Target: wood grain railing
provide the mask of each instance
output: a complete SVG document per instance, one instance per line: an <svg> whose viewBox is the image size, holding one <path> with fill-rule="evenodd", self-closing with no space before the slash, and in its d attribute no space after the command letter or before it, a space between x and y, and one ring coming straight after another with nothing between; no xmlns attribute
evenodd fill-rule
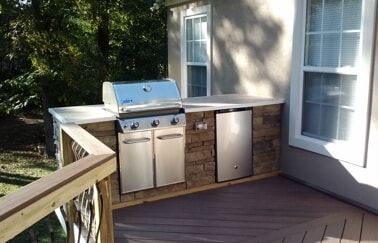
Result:
<svg viewBox="0 0 378 243"><path fill-rule="evenodd" d="M58 208L64 207L67 215L67 236L68 242L76 242L74 233L75 224L78 219L75 207L75 201L82 195L89 190L96 190L90 194L95 196L93 205L98 231L96 234L97 242L113 242L114 240L111 199L110 176L116 169L116 153L110 149L78 125L72 124L63 124L61 128L62 161L63 167L60 169L44 177L21 188L15 192L0 198L0 242L5 242L11 239L43 218ZM86 151L78 157L73 148L73 144L79 145L81 149Z"/></svg>

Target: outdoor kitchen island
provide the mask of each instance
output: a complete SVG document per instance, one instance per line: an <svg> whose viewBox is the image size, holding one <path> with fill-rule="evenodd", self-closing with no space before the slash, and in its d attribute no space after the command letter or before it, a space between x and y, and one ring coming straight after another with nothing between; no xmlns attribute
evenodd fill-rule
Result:
<svg viewBox="0 0 378 243"><path fill-rule="evenodd" d="M218 110L241 108L252 108L252 147L250 151L252 155L252 176L240 181L277 174L279 167L280 145L281 109L285 100L281 99L235 94L187 98L183 99L183 105L186 115L185 142L185 182L123 194L120 193L119 172L112 173L111 179L113 208L117 208L177 195L214 188L220 185L216 180L216 140L215 115ZM115 126L116 117L111 113L105 110L103 105L91 105L87 106L62 107L49 109L54 119L56 151L56 156L59 164L61 160L59 124L70 123L78 124L113 150L117 152L117 134ZM234 182L230 181L225 183L229 184Z"/></svg>

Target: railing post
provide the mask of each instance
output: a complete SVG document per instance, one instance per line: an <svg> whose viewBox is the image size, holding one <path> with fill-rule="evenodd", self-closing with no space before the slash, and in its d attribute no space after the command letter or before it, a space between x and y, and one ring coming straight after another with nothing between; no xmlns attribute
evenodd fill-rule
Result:
<svg viewBox="0 0 378 243"><path fill-rule="evenodd" d="M62 167L66 166L71 163L75 160L71 145L73 140L70 136L68 136L61 128L60 131L60 136L61 142L60 140L61 148L61 159ZM67 242L69 243L73 243L75 242L74 235L74 227L73 229L75 218L75 212L76 212L73 200L71 200L65 205L65 209L67 216Z"/></svg>
<svg viewBox="0 0 378 243"><path fill-rule="evenodd" d="M104 243L110 242L114 242L113 220L112 213L111 187L110 176L109 176L98 182L99 193L101 193L102 201L102 212L101 219L102 217L101 223L99 227L100 233L99 238L99 242Z"/></svg>

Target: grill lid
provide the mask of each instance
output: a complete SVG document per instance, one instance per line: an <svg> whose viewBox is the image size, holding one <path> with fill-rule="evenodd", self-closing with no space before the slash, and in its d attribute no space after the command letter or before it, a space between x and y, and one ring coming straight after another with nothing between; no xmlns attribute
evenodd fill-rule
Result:
<svg viewBox="0 0 378 243"><path fill-rule="evenodd" d="M129 117L136 113L141 116L144 113L155 114L159 114L179 112L182 107L182 101L176 82L170 79L164 79L164 80L130 81L106 82L103 83L103 100L105 108L110 111L116 113L118 117Z"/></svg>

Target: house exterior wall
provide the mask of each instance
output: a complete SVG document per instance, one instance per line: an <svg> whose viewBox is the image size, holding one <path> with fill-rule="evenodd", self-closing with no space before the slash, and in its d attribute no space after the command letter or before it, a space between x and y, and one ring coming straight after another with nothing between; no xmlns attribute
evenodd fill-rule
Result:
<svg viewBox="0 0 378 243"><path fill-rule="evenodd" d="M301 38L296 36L295 25L299 11L302 11L302 0L287 0L283 1L271 0L231 0L187 1L173 0L165 2L170 9L168 17L169 57L169 75L180 82L181 71L180 66L180 47L181 43L180 28L181 18L180 13L182 9L204 4L211 4L212 22L211 55L212 60L211 69L211 94L242 93L283 98L287 101L282 109L281 136L281 169L282 173L305 183L309 185L360 205L378 213L378 92L377 85L378 75L373 72L371 114L367 144L366 163L363 167L340 161L318 154L293 147L288 145L290 97L291 63L293 58L293 38ZM375 64L374 70L378 70L378 64ZM377 50L374 56L378 55Z"/></svg>
<svg viewBox="0 0 378 243"><path fill-rule="evenodd" d="M168 69L169 77L175 79L180 89L181 80L180 75L181 77L181 69L180 64L181 56L180 51L181 53L180 44L181 46L180 37L181 33L180 32L181 16L179 8L177 8L174 10L168 11L167 21L168 37Z"/></svg>
<svg viewBox="0 0 378 243"><path fill-rule="evenodd" d="M185 2L185 4L179 5L173 5L176 7L169 9L167 18L168 40L168 68L169 78L175 79L180 90L181 88L181 28L181 21L182 17L180 12L185 9L203 5L210 4L210 1L173 1L167 6L171 6L172 3L176 4L180 2Z"/></svg>
<svg viewBox="0 0 378 243"><path fill-rule="evenodd" d="M175 79L180 87L181 83L181 48L181 35L180 28L181 10L207 4L211 4L212 20L211 57L213 61L211 65L211 95L234 93L246 93L254 95L284 97L288 91L288 87L290 76L292 32L295 4L291 1L287 2L271 0L258 0L254 1L248 0L225 0L219 1L215 0L209 1L193 1L180 5L174 5L168 13L168 61L169 77Z"/></svg>
<svg viewBox="0 0 378 243"><path fill-rule="evenodd" d="M212 73L212 94L239 93L246 93L254 95L284 97L287 92L290 74L291 52L293 18L288 16L293 16L294 4L290 1L283 3L284 1L267 0L243 1L226 0L222 1L214 1L212 10L213 14Z"/></svg>

